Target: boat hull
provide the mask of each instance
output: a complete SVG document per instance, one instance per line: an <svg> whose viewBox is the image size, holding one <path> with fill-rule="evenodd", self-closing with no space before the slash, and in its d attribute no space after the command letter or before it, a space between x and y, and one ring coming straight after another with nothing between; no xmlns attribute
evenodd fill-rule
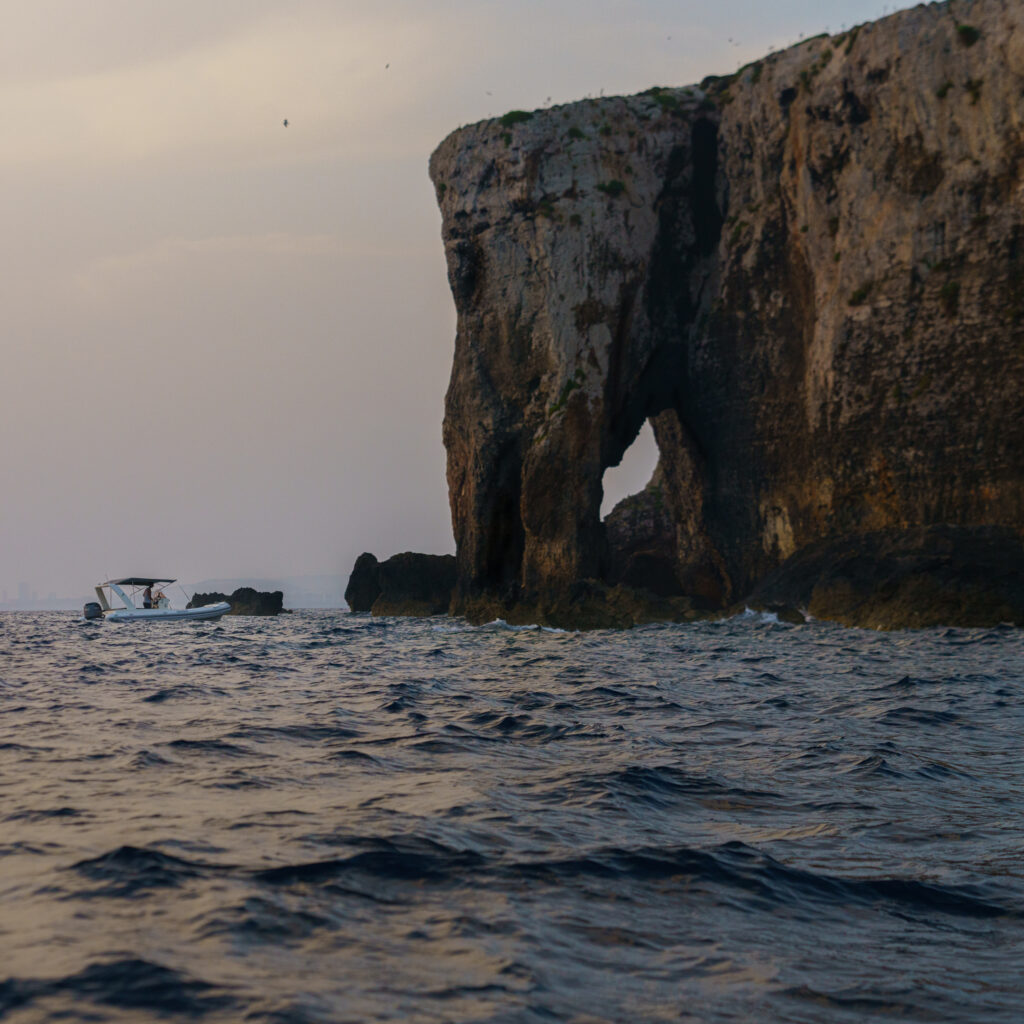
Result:
<svg viewBox="0 0 1024 1024"><path fill-rule="evenodd" d="M150 609L117 609L106 614L106 620L114 622L138 622L177 621L189 620L206 621L217 620L230 611L230 604L226 602L218 603L197 608L181 609L160 608Z"/></svg>

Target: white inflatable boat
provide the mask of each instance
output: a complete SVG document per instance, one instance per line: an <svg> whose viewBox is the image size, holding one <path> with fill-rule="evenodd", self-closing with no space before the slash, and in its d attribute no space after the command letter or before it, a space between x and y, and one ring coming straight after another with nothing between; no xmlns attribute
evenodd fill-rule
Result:
<svg viewBox="0 0 1024 1024"><path fill-rule="evenodd" d="M112 622L216 620L231 610L227 601L196 608L172 609L169 600L158 587L163 584L168 585L176 581L172 579L160 579L137 577L128 577L104 582L94 587L99 601L86 604L83 614L88 619L104 618ZM123 607L113 607L110 600L115 597L123 603Z"/></svg>

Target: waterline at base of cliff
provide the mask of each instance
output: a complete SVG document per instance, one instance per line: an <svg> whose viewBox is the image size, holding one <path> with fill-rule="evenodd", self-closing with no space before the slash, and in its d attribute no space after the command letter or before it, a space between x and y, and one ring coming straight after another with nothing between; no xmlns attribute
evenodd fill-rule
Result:
<svg viewBox="0 0 1024 1024"><path fill-rule="evenodd" d="M573 629L626 628L652 622L690 622L727 617L748 608L771 612L792 623L822 619L854 627L888 630L939 627L981 628L1000 625L1024 626L1024 544L1014 530L1004 527L935 526L857 534L808 546L789 558L745 596L724 610L695 597L660 595L647 588L584 579L560 591L528 599L503 600L493 596L453 597L454 561L442 562L444 577L434 583L434 605L386 600L353 606L354 610L375 610L374 614L437 614L451 611L478 625L498 619L518 625L534 624ZM363 573L358 562L349 588L358 587ZM406 581L400 589L408 595L421 576ZM395 578L405 561L394 561Z"/></svg>

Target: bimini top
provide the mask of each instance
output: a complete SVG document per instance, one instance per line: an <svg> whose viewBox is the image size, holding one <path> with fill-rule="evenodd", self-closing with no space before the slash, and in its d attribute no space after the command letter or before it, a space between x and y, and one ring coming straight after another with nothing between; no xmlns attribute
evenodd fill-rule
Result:
<svg viewBox="0 0 1024 1024"><path fill-rule="evenodd" d="M108 580L98 586L117 585L140 586L151 586L157 584L169 584L175 582L175 579L161 578L128 577Z"/></svg>

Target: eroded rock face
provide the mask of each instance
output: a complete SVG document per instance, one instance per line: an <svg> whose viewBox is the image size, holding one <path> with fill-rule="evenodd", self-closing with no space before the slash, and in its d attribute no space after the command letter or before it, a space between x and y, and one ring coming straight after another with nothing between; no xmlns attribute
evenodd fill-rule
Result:
<svg viewBox="0 0 1024 1024"><path fill-rule="evenodd" d="M582 103L471 125L446 139L431 158L459 327L443 432L459 571L453 609L479 619L515 609L571 619L571 589L583 579L615 584L628 576L620 557L632 542L600 522L601 480L650 417L661 453L656 483L675 533L658 525L660 560L685 594L704 606L729 607L795 551L824 540L938 524L1024 526L1024 5L1006 0L911 9L842 36L812 40L705 86Z"/></svg>
<svg viewBox="0 0 1024 1024"><path fill-rule="evenodd" d="M1024 627L1024 544L1018 534L1009 528L937 525L906 529L891 529L818 542L797 552L759 584L747 602L752 608L775 611L795 622L807 616L839 621L851 626L870 628L915 628L937 624L972 628L1004 623Z"/></svg>
<svg viewBox="0 0 1024 1024"><path fill-rule="evenodd" d="M372 553L364 552L357 558L343 596L351 612L369 612L381 593L380 572L380 563Z"/></svg>
<svg viewBox="0 0 1024 1024"><path fill-rule="evenodd" d="M469 610L473 600L532 603L581 579L603 577L606 560L603 528L599 518L602 471L619 460L646 418L669 401L682 364L682 337L665 346L664 318L692 318L719 228L715 199L716 117L697 88L631 98L588 102L537 114L513 126L489 121L454 134L432 156L431 171L443 209L450 281L460 317L454 370L447 398L444 436L448 454L448 481L459 564L456 610ZM651 274L659 247L680 252L671 288L656 288Z"/></svg>
<svg viewBox="0 0 1024 1024"><path fill-rule="evenodd" d="M644 490L619 502L605 520L608 549L607 577L613 584L622 584L661 596L678 595L682 588L676 569L676 524L668 503L664 481L657 472Z"/></svg>
<svg viewBox="0 0 1024 1024"><path fill-rule="evenodd" d="M448 613L456 578L456 561L453 555L436 555L406 552L391 557L379 565L381 593L373 604L372 613L379 616L434 615Z"/></svg>

